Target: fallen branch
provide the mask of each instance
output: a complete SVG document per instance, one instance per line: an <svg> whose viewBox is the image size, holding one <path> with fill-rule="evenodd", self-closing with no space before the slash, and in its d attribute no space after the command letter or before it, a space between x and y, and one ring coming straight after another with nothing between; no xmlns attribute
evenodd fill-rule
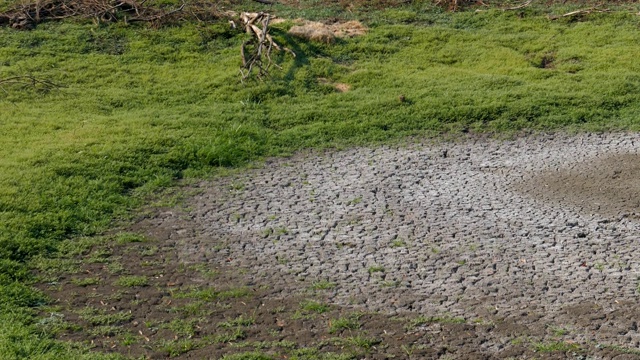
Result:
<svg viewBox="0 0 640 360"><path fill-rule="evenodd" d="M272 65L278 67L280 67L272 61L271 56L272 49L288 52L295 57L295 53L291 50L285 47L278 45L269 34L269 23L271 19L270 15L266 13L261 12L257 13L242 13L240 17L246 33L252 37L243 43L240 50L241 54L242 66L240 70L242 82L250 76L254 69L258 68L257 78L260 79L269 75L269 70ZM257 23L261 24L263 28L257 27Z"/></svg>
<svg viewBox="0 0 640 360"><path fill-rule="evenodd" d="M0 79L0 87L5 93L9 93L8 92L3 85L22 85L26 87L32 87L35 89L40 88L44 90L48 91L55 88L59 88L63 87L63 86L48 80L35 77L31 75L22 75L20 76L16 76Z"/></svg>
<svg viewBox="0 0 640 360"><path fill-rule="evenodd" d="M610 9L601 9L598 7L591 7L593 8L582 9L574 11L558 16L549 16L548 18L551 20L555 20L560 18L571 17L581 15L585 15L593 13L603 13L610 12Z"/></svg>
<svg viewBox="0 0 640 360"><path fill-rule="evenodd" d="M0 26L10 26L16 29L31 30L41 22L64 19L72 17L87 18L93 18L98 22L115 22L119 21L130 22L150 22L163 23L185 19L195 19L202 21L217 19L225 16L214 3L196 2L183 3L180 7L169 10L152 6L145 6L146 0L139 1L135 0L36 0L35 2L19 5L0 14Z"/></svg>
<svg viewBox="0 0 640 360"><path fill-rule="evenodd" d="M129 22L145 22L158 21L164 18L172 15L179 12L183 11L186 5L184 2L179 8L170 11L166 13L162 13L154 16L148 17L136 17L128 19L126 20Z"/></svg>
<svg viewBox="0 0 640 360"><path fill-rule="evenodd" d="M503 11L518 10L529 6L533 1L534 0L529 0L524 3L520 5L512 7L502 9Z"/></svg>

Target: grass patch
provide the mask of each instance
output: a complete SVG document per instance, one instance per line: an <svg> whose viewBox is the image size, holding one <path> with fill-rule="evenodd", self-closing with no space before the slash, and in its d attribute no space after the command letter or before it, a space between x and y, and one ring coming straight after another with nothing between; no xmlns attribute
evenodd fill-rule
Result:
<svg viewBox="0 0 640 360"><path fill-rule="evenodd" d="M246 297L251 295L251 291L247 288L241 287L243 288L238 288L230 289L219 291L213 288L199 289L193 289L187 292L181 292L174 294L174 297L179 298L184 298L195 299L209 302L210 301L230 299Z"/></svg>
<svg viewBox="0 0 640 360"><path fill-rule="evenodd" d="M240 340L245 339L247 335L243 329L239 327L229 331L216 334L213 339L213 343L228 343Z"/></svg>
<svg viewBox="0 0 640 360"><path fill-rule="evenodd" d="M71 279L71 283L75 285L83 287L97 285L101 282L99 278L90 277L88 278L77 278Z"/></svg>
<svg viewBox="0 0 640 360"><path fill-rule="evenodd" d="M242 327L246 327L255 324L255 318L253 317L247 317L243 315L239 315L239 316L234 319L233 319L223 322L218 323L218 326L224 328Z"/></svg>
<svg viewBox="0 0 640 360"><path fill-rule="evenodd" d="M327 304L322 303L311 300L307 300L302 302L301 302L300 306L301 310L308 312L316 313L321 314L326 312L330 310L331 306Z"/></svg>
<svg viewBox="0 0 640 360"><path fill-rule="evenodd" d="M194 336L196 332L196 328L199 321L194 319L177 319L167 323L158 325L159 328L166 329L173 331L176 335L181 336L186 336L190 337Z"/></svg>
<svg viewBox="0 0 640 360"><path fill-rule="evenodd" d="M160 346L161 349L171 357L175 357L188 352L192 350L196 349L205 345L202 340L194 339L180 339L174 340L164 341Z"/></svg>
<svg viewBox="0 0 640 360"><path fill-rule="evenodd" d="M358 313L354 313L347 316L334 319L329 322L329 333L333 334L339 332L346 330L356 330L360 328L362 324L358 321L362 315Z"/></svg>
<svg viewBox="0 0 640 360"><path fill-rule="evenodd" d="M271 360L275 359L275 358L267 354L260 352L244 352L242 353L226 355L225 355L220 359L227 360Z"/></svg>
<svg viewBox="0 0 640 360"><path fill-rule="evenodd" d="M106 326L119 325L126 322L132 320L132 314L128 312L109 313L105 311L94 308L89 307L78 311L80 318L86 321L90 324L94 326Z"/></svg>
<svg viewBox="0 0 640 360"><path fill-rule="evenodd" d="M334 282L326 281L327 280L322 280L320 281L316 281L311 284L310 289L313 290L329 290L334 288L338 285Z"/></svg>
<svg viewBox="0 0 640 360"><path fill-rule="evenodd" d="M115 237L115 239L116 243L121 244L135 243L144 242L146 241L146 238L142 235L134 233L126 232L121 232L123 233L118 233Z"/></svg>

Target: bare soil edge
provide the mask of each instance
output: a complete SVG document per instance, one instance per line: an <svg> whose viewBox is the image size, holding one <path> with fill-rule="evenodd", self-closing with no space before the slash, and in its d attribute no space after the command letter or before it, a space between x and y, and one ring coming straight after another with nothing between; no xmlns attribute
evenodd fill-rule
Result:
<svg viewBox="0 0 640 360"><path fill-rule="evenodd" d="M345 354L354 358L380 359L387 358L559 358L640 358L637 348L619 345L629 343L624 339L636 330L640 308L635 301L623 300L610 307L587 300L562 307L553 320L534 308L504 316L497 311L487 311L482 318L465 318L446 313L396 311L392 314L334 301L331 284L300 282L298 291L292 292L290 287L278 285L281 280L255 277L255 263L238 264L233 257L208 258L206 262L190 261L184 257L185 240L194 230L193 209L159 209L156 215L141 220L128 230L146 235L151 241L142 243L97 245L83 257L80 270L38 286L55 299L55 307L43 312L43 326L61 321L58 338L91 344L97 351L116 352L135 357L156 358L218 358L230 354L257 351L276 357L321 358L326 353ZM575 176L575 166L559 172L541 172L522 183L521 191L534 198L588 211L594 208L580 208L579 194L590 194L592 176ZM582 164L583 175L605 167L601 180L618 196L622 187L635 197L635 188L611 182L611 176L634 183L634 157L627 152L623 161ZM546 198L536 193L538 181L559 184L556 190L543 193L567 193L571 195ZM632 211L616 208L622 203L618 201L605 211L610 216L634 216ZM444 144L447 154L439 147L431 149L448 158L458 156L457 144ZM121 279L131 276L143 277L147 283L141 286L124 286ZM211 189L232 189L239 179L220 179ZM607 341L591 341L588 332L605 332ZM311 301L330 306L323 311L309 310ZM543 136L534 140L549 144L554 140ZM295 159L275 161L279 165L295 163ZM624 139L635 139L634 134L621 134ZM345 327L336 328L336 322L347 321ZM599 203L604 195L595 193ZM627 206L635 206L633 202L621 202ZM577 183L568 187L569 178ZM631 161L618 172L627 159ZM253 319L244 323L237 319ZM563 142L571 138L561 136Z"/></svg>

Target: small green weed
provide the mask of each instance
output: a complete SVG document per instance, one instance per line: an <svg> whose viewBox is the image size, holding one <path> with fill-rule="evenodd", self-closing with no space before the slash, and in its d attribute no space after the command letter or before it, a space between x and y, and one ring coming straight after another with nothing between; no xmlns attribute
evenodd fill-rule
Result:
<svg viewBox="0 0 640 360"><path fill-rule="evenodd" d="M338 285L334 282L332 282L325 280L321 280L319 281L313 282L310 287L310 289L315 290L327 290L335 288Z"/></svg>
<svg viewBox="0 0 640 360"><path fill-rule="evenodd" d="M359 336L354 336L345 338L344 340L346 344L359 347L367 350L381 343L382 341L381 340L376 338L366 337L358 335Z"/></svg>
<svg viewBox="0 0 640 360"><path fill-rule="evenodd" d="M301 303L300 306L303 311L321 314L326 312L330 310L331 309L330 305L325 304L311 300L306 300Z"/></svg>
<svg viewBox="0 0 640 360"><path fill-rule="evenodd" d="M119 233L115 236L115 240L117 244L122 244L145 242L146 238L142 235L134 233L126 232L121 232L123 233Z"/></svg>
<svg viewBox="0 0 640 360"><path fill-rule="evenodd" d="M464 318L456 317L434 317L420 316L409 320L409 322L406 327L409 331L423 325L431 323L444 323L457 324L461 324L466 322Z"/></svg>
<svg viewBox="0 0 640 360"><path fill-rule="evenodd" d="M160 249L156 246L149 246L145 248L140 252L141 257L142 256L152 256L156 255L159 250Z"/></svg>
<svg viewBox="0 0 640 360"><path fill-rule="evenodd" d="M88 307L83 309L78 312L81 318L89 323L94 326L101 326L118 325L130 321L133 317L131 312L126 312L108 313L106 311Z"/></svg>
<svg viewBox="0 0 640 360"><path fill-rule="evenodd" d="M96 285L100 283L100 279L96 277L90 277L86 278L75 278L71 279L71 283L75 285L83 287Z"/></svg>
<svg viewBox="0 0 640 360"><path fill-rule="evenodd" d="M397 239L391 242L391 248L397 248L406 247L407 245L405 241L401 239Z"/></svg>
<svg viewBox="0 0 640 360"><path fill-rule="evenodd" d="M125 333L125 329L119 326L107 325L102 326L97 326L93 327L88 331L90 335L94 336L105 337L111 337Z"/></svg>
<svg viewBox="0 0 640 360"><path fill-rule="evenodd" d="M184 305L178 306L173 307L169 309L169 312L175 313L179 313L185 316L208 316L213 312L207 308L207 302L200 300L191 302Z"/></svg>
<svg viewBox="0 0 640 360"><path fill-rule="evenodd" d="M361 314L355 313L348 316L332 320L329 323L329 332L331 334L345 330L355 330L360 329L361 325L359 321Z"/></svg>
<svg viewBox="0 0 640 360"><path fill-rule="evenodd" d="M385 280L380 282L380 286L384 288L394 288L400 286L401 282L397 280Z"/></svg>
<svg viewBox="0 0 640 360"><path fill-rule="evenodd" d="M229 332L218 333L218 334L214 336L213 341L215 343L227 343L245 339L247 335L246 335L245 331L241 328L238 327Z"/></svg>
<svg viewBox="0 0 640 360"><path fill-rule="evenodd" d="M102 248L103 249L98 249L92 252L89 256L85 261L88 263L107 263L112 255L112 251L110 249Z"/></svg>
<svg viewBox="0 0 640 360"><path fill-rule="evenodd" d="M242 327L246 327L255 324L255 318L253 317L247 317L243 315L239 315L239 316L234 319L233 319L218 323L218 326L224 328Z"/></svg>
<svg viewBox="0 0 640 360"><path fill-rule="evenodd" d="M568 334L569 332L567 329L559 327L550 327L550 329L553 335L556 336L563 336Z"/></svg>
<svg viewBox="0 0 640 360"><path fill-rule="evenodd" d="M242 353L226 355L225 355L220 359L225 360L274 360L275 358L267 354L260 352L244 352Z"/></svg>
<svg viewBox="0 0 640 360"><path fill-rule="evenodd" d="M379 272L384 272L385 270L385 268L383 266L375 265L368 268L368 273L371 274Z"/></svg>
<svg viewBox="0 0 640 360"><path fill-rule="evenodd" d="M188 337L194 336L196 332L196 328L199 321L194 319L175 319L171 321L172 322L161 324L157 328L167 329L173 331L176 335L181 336L190 336Z"/></svg>
<svg viewBox="0 0 640 360"><path fill-rule="evenodd" d="M114 274L114 275L123 273L125 270L125 269L121 262L115 261L110 263L107 266L107 270L108 270L110 274Z"/></svg>
<svg viewBox="0 0 640 360"><path fill-rule="evenodd" d="M197 339L190 339L182 339L165 341L160 345L161 349L165 352L171 357L175 357L193 350L203 346L202 341L198 341Z"/></svg>
<svg viewBox="0 0 640 360"><path fill-rule="evenodd" d="M251 291L247 288L242 287L240 288L235 288L219 291L214 288L197 289L193 289L187 292L183 292L174 294L174 297L179 298L188 298L201 300L206 301L222 300L229 299L245 297L251 295Z"/></svg>

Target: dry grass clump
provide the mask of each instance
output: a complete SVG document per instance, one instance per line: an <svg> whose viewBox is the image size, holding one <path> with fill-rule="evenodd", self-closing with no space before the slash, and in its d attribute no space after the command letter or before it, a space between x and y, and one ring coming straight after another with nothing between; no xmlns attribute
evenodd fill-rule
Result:
<svg viewBox="0 0 640 360"><path fill-rule="evenodd" d="M318 22L309 21L301 19L295 20L299 25L294 26L289 30L289 34L308 40L325 43L331 43L335 41L335 38L341 38L359 36L365 34L368 29L363 24L358 21L350 21L342 23L337 23L329 25Z"/></svg>
<svg viewBox="0 0 640 360"><path fill-rule="evenodd" d="M319 78L317 79L320 84L322 84L332 86L336 91L342 93L347 92L351 90L351 86L350 84L342 83L335 83L330 80L331 79L323 78Z"/></svg>

